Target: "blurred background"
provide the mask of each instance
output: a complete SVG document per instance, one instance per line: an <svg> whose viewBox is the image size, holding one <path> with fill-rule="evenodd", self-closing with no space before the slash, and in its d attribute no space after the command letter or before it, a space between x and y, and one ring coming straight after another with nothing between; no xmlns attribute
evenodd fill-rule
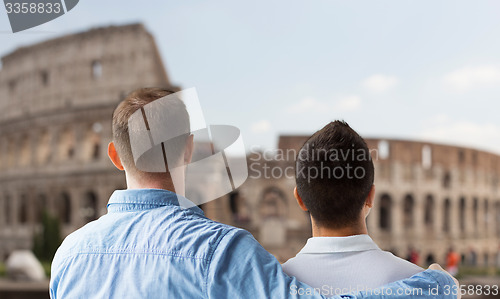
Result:
<svg viewBox="0 0 500 299"><path fill-rule="evenodd" d="M0 8L0 286L0 298L46 298L51 258L64 236L106 213L106 203L113 190L126 188L124 176L108 160L106 152L111 136L111 113L118 102L133 89L146 86L168 86L178 89L196 87L207 123L233 125L241 129L247 152L249 178L237 191L201 206L209 218L248 229L281 263L296 255L311 234L309 217L298 208L293 197L295 154L307 137L334 119L344 119L366 139L375 162L377 191L375 206L368 220L369 232L380 247L424 267L435 261L454 271L463 284L499 285L500 268L500 122L497 117L500 89L500 4L496 1L404 1L285 1L237 3L233 1L142 3L134 1L99 1L86 0L65 15L38 27L12 35L5 8ZM188 190L186 194L194 199L202 190ZM216 185L220 178L212 176L206 183Z"/></svg>

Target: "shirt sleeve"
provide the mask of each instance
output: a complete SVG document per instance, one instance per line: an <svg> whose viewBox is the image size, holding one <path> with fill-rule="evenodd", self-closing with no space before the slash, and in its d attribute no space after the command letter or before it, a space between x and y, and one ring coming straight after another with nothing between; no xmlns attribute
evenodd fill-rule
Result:
<svg viewBox="0 0 500 299"><path fill-rule="evenodd" d="M440 271L428 270L417 274L407 279L389 284L373 290L356 290L352 293L340 295L328 293L329 290L315 289L284 273L279 262L258 243L248 231L235 229L228 232L220 241L215 250L209 263L205 281L207 298L221 299L226 298L281 298L285 299L292 298L328 298L324 294L333 298L371 298L375 299L382 298L408 298L408 292L414 298L456 298L451 290L456 287L451 277ZM451 291L447 295L446 289Z"/></svg>
<svg viewBox="0 0 500 299"><path fill-rule="evenodd" d="M60 275L59 277L60 271L60 264L59 259L57 253L56 254L51 264L51 272L49 286L49 294L51 299L57 299L57 289L59 281Z"/></svg>

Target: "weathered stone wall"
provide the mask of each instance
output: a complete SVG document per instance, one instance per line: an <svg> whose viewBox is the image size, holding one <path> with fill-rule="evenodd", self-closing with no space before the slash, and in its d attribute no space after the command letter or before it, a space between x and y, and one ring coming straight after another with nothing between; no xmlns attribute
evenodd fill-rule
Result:
<svg viewBox="0 0 500 299"><path fill-rule="evenodd" d="M495 265L500 243L500 196L498 188L498 173L500 169L500 156L475 149L423 142L385 139L366 139L374 160L375 168L376 202L368 220L369 232L382 249L390 250L405 258L410 247L417 249L420 254L420 264L424 265L432 259L445 264L445 254L451 246L456 250L468 261L472 249L477 255L478 265ZM293 170L295 155L309 136L286 135L279 138L277 157L269 159L272 155L256 154L249 156L250 178L241 188L242 195L249 206L250 222L242 225L253 230L257 238L262 227L262 221L259 206L268 188L273 187L281 190L287 202L287 227L286 234L292 238L281 246L266 247L283 261L294 255L310 235L308 215L298 208L292 192L295 186Z"/></svg>
<svg viewBox="0 0 500 299"><path fill-rule="evenodd" d="M126 187L124 175L114 168L107 156L107 146L111 138L111 117L114 107L129 92L137 87L170 85L153 38L141 24L100 28L51 40L27 47L22 47L3 57L0 77L0 258L17 248L31 248L33 232L40 229L41 212L45 209L60 217L64 236L106 212L105 207L112 191Z"/></svg>

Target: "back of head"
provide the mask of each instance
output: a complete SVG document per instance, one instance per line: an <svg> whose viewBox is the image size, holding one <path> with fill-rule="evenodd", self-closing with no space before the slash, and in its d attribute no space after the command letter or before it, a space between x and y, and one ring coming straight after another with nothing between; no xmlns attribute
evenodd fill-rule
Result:
<svg viewBox="0 0 500 299"><path fill-rule="evenodd" d="M296 179L297 191L312 217L318 225L331 228L342 228L351 226L359 221L360 213L373 185L374 177L374 168L368 147L363 139L346 123L342 121L333 121L312 135L304 144L297 155L296 168Z"/></svg>
<svg viewBox="0 0 500 299"><path fill-rule="evenodd" d="M129 118L137 111L141 109L148 131L159 130L167 130L170 128L150 128L145 114L145 106L157 100L173 94L177 91L161 88L140 88L130 93L123 101L119 103L113 113L112 131L113 135L113 142L122 164L127 172L136 175L155 175L152 173L142 171L137 168L135 163L129 134L135 134L129 131ZM182 100L172 97L163 103L161 111L155 111L154 118L163 118L177 128L181 127L184 131L189 132L190 128L189 117L186 107ZM185 148L187 135L184 135L164 143L168 147L168 151L174 159L171 160L180 160ZM163 160L158 162L163 164Z"/></svg>

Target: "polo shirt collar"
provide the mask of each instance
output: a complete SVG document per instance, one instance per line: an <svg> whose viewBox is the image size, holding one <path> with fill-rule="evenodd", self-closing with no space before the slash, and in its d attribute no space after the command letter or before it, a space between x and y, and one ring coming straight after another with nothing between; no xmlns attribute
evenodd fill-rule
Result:
<svg viewBox="0 0 500 299"><path fill-rule="evenodd" d="M180 207L179 201L184 206L190 206L189 210L190 210L198 214L204 215L203 211L186 198L171 191L160 189L128 189L126 190L115 190L108 201L107 207L108 213L128 211L138 211L158 208L160 207L167 206Z"/></svg>
<svg viewBox="0 0 500 299"><path fill-rule="evenodd" d="M356 235L344 237L317 237L309 238L306 244L299 254L337 253L344 252L351 252L371 250L380 250L378 246L374 242L367 234L362 234L360 235Z"/></svg>

